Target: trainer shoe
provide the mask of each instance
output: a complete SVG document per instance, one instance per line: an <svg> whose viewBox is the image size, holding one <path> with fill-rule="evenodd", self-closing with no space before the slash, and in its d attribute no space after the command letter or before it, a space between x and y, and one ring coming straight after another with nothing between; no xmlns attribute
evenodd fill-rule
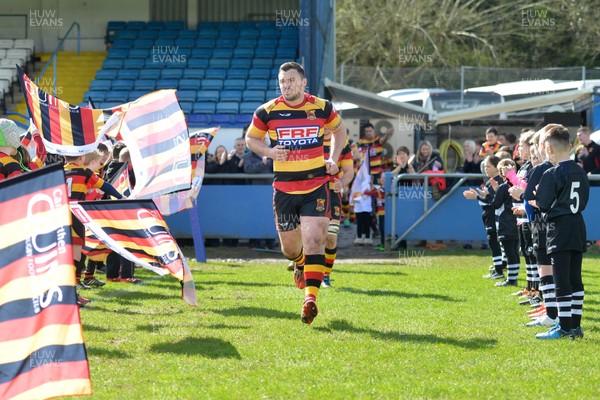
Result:
<svg viewBox="0 0 600 400"><path fill-rule="evenodd" d="M91 287L81 282L77 282L76 287L76 289L81 290L87 290L91 289Z"/></svg>
<svg viewBox="0 0 600 400"><path fill-rule="evenodd" d="M288 264L287 269L289 271L294 271L295 266L295 262L294 261L290 261Z"/></svg>
<svg viewBox="0 0 600 400"><path fill-rule="evenodd" d="M582 330L581 326L571 330L571 333L573 337L573 339L582 339L584 336L583 330Z"/></svg>
<svg viewBox="0 0 600 400"><path fill-rule="evenodd" d="M318 309L315 301L311 296L305 299L302 310L301 319L302 322L310 325L318 314Z"/></svg>
<svg viewBox="0 0 600 400"><path fill-rule="evenodd" d="M527 328L528 327L535 327L540 326L553 327L558 324L558 317L557 319L553 319L547 316L548 315L544 315L534 319L528 323L526 323Z"/></svg>
<svg viewBox="0 0 600 400"><path fill-rule="evenodd" d="M348 228L352 227L351 226L350 220L349 219L345 219L343 223L343 227Z"/></svg>
<svg viewBox="0 0 600 400"><path fill-rule="evenodd" d="M496 280L497 279L503 279L505 278L503 274L500 274L495 271L493 271L488 274L483 276L483 278L488 279Z"/></svg>
<svg viewBox="0 0 600 400"><path fill-rule="evenodd" d="M144 282L140 279L136 278L132 277L133 278L120 278L120 282L130 283L138 285L142 284Z"/></svg>
<svg viewBox="0 0 600 400"><path fill-rule="evenodd" d="M322 281L321 287L327 288L331 287L330 276L329 274L325 274Z"/></svg>
<svg viewBox="0 0 600 400"><path fill-rule="evenodd" d="M91 278L87 279L84 279L83 284L88 286L91 287L101 287L105 285L105 282L99 280L95 278Z"/></svg>
<svg viewBox="0 0 600 400"><path fill-rule="evenodd" d="M83 297L79 295L77 295L76 302L79 307L83 307L91 302L91 300Z"/></svg>
<svg viewBox="0 0 600 400"><path fill-rule="evenodd" d="M509 280L507 279L503 281L495 283L496 288L497 287L516 286L518 285L517 280Z"/></svg>
<svg viewBox="0 0 600 400"><path fill-rule="evenodd" d="M534 309L528 310L525 312L530 315L533 314L541 312L545 312L546 311L546 307L545 304L543 304L538 307Z"/></svg>
<svg viewBox="0 0 600 400"><path fill-rule="evenodd" d="M530 291L526 288L524 288L516 292L512 293L511 292L511 296L521 296L529 292Z"/></svg>
<svg viewBox="0 0 600 400"><path fill-rule="evenodd" d="M538 339L561 339L563 338L572 340L574 337L570 330L568 332L562 329L559 324L558 324L543 333L539 333L534 336Z"/></svg>
<svg viewBox="0 0 600 400"><path fill-rule="evenodd" d="M303 289L306 287L306 283L304 277L304 271L303 269L299 269L295 263L294 266L294 281L298 289Z"/></svg>

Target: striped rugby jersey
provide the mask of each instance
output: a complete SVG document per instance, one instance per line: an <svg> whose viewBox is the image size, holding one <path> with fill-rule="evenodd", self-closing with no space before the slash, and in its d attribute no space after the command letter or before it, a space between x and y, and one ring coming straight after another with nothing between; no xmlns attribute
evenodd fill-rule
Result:
<svg viewBox="0 0 600 400"><path fill-rule="evenodd" d="M300 105L292 107L285 102L282 96L266 103L257 109L254 115L252 123L247 133L251 137L262 140L267 133L271 141L271 146L282 145L290 150L287 160L282 162L274 160L273 164L274 174L273 188L283 192L293 194L300 194L312 192L330 180L330 176L326 174L323 143L324 127L334 132L341 123L341 118L330 102L312 95L305 93L304 100Z"/></svg>
<svg viewBox="0 0 600 400"><path fill-rule="evenodd" d="M383 146L380 142L380 138L377 136L372 139L362 138L359 141L359 145L362 152L369 155L369 169L370 175L374 175L381 174L383 171L382 162Z"/></svg>
<svg viewBox="0 0 600 400"><path fill-rule="evenodd" d="M69 164L64 165L66 182L67 184L68 196L70 200L81 201L85 201L89 188L101 188L104 182L98 175L88 168L75 164Z"/></svg>
<svg viewBox="0 0 600 400"><path fill-rule="evenodd" d="M329 187L333 190L333 178L341 179L343 175L343 166L348 165L353 166L353 157L348 138L347 137L346 143L341 153L337 164L340 171L334 176L331 179ZM330 139L324 139L324 157L328 158L330 153L331 141Z"/></svg>

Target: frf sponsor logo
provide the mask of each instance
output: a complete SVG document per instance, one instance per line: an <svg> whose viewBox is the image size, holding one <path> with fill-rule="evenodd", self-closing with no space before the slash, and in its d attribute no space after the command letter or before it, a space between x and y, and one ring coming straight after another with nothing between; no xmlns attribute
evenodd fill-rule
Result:
<svg viewBox="0 0 600 400"><path fill-rule="evenodd" d="M277 128L278 144L286 146L306 146L319 143L318 141L320 126L307 126L305 127L291 127Z"/></svg>
<svg viewBox="0 0 600 400"><path fill-rule="evenodd" d="M29 26L32 28L59 28L63 26L63 18L57 18L57 10L30 10L29 15Z"/></svg>

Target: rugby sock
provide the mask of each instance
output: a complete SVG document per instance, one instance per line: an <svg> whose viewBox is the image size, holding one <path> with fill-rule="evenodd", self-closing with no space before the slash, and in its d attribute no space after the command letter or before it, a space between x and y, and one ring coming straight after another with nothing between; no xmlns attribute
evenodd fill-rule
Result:
<svg viewBox="0 0 600 400"><path fill-rule="evenodd" d="M537 264L535 263L533 264L532 265L532 271L533 289L538 290L539 290L540 284L540 278Z"/></svg>
<svg viewBox="0 0 600 400"><path fill-rule="evenodd" d="M556 319L558 315L558 310L556 300L555 287L554 280L552 275L540 277L540 286L539 288L542 294L546 308L546 313L549 318Z"/></svg>
<svg viewBox="0 0 600 400"><path fill-rule="evenodd" d="M499 256L493 257L493 262L496 273L500 274L504 273L502 271L502 257L501 255Z"/></svg>
<svg viewBox="0 0 600 400"><path fill-rule="evenodd" d="M87 266L84 273L84 279L93 279L95 273L97 262L92 260L88 260Z"/></svg>
<svg viewBox="0 0 600 400"><path fill-rule="evenodd" d="M324 274L328 276L331 272L336 258L337 252L337 246L332 249L326 248L325 249L325 269Z"/></svg>
<svg viewBox="0 0 600 400"><path fill-rule="evenodd" d="M530 290L533 288L533 273L532 268L536 267L528 263L526 263L526 273L527 289Z"/></svg>
<svg viewBox="0 0 600 400"><path fill-rule="evenodd" d="M81 277L85 264L86 257L82 255L80 260L79 261L75 261L75 271L76 283L81 281Z"/></svg>
<svg viewBox="0 0 600 400"><path fill-rule="evenodd" d="M518 275L520 266L520 264L509 264L508 267L508 275L507 279L510 281L515 281L518 279Z"/></svg>
<svg viewBox="0 0 600 400"><path fill-rule="evenodd" d="M572 303L571 307L572 319L572 328L580 327L582 315L582 311L584 299L584 291L580 291L572 293Z"/></svg>
<svg viewBox="0 0 600 400"><path fill-rule="evenodd" d="M304 276L306 284L305 291L305 297L312 297L316 299L324 274L326 261L325 260L325 255L322 254L318 255L312 254L314 255L306 255L306 262L304 268Z"/></svg>
<svg viewBox="0 0 600 400"><path fill-rule="evenodd" d="M560 296L555 296L558 304L558 312L559 322L562 329L566 331L570 331L572 327L572 313L571 309L572 303L572 295L568 295Z"/></svg>
<svg viewBox="0 0 600 400"><path fill-rule="evenodd" d="M302 247L300 254L295 258L291 259L295 264L296 262L296 268L300 270L303 270L305 265L306 259L306 257Z"/></svg>

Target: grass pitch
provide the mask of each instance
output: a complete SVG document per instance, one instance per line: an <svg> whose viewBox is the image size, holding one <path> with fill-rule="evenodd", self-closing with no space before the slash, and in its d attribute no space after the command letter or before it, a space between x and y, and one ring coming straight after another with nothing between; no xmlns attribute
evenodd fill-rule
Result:
<svg viewBox="0 0 600 400"><path fill-rule="evenodd" d="M333 287L321 290L318 302L320 313L310 327L299 322L303 293L296 288L283 260L278 264L227 262L191 263L200 307L190 308L179 297L179 285L173 280L138 268L135 275L145 280L142 286L120 283L107 283L106 287L85 292L94 302L81 313L89 359L95 399L235 399L258 398L287 399L352 399L356 398L431 399L454 399L477 398L512 399L521 397L594 399L600 397L598 342L600 327L600 253L595 249L584 256L585 305L582 325L585 333L584 340L539 341L533 335L545 329L526 328L525 306L518 306L514 288L495 288L492 281L481 279L490 263L489 252L472 251L414 252L401 252L398 259L386 264L369 264L367 259L355 264L340 263L333 269ZM524 265L520 266L520 284L524 284Z"/></svg>

